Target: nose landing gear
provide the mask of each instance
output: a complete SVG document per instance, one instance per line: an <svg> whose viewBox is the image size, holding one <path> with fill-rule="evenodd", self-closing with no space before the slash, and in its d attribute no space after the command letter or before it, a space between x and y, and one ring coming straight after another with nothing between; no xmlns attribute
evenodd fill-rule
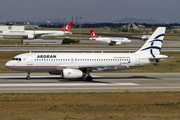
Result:
<svg viewBox="0 0 180 120"><path fill-rule="evenodd" d="M27 75L26 80L30 80L30 73L32 72L27 72Z"/></svg>

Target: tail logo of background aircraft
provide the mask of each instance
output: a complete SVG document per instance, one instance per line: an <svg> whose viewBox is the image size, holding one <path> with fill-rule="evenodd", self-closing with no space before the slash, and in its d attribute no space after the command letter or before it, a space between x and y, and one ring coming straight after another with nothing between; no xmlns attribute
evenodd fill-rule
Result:
<svg viewBox="0 0 180 120"><path fill-rule="evenodd" d="M12 26L9 26L8 29L11 30L12 28Z"/></svg>
<svg viewBox="0 0 180 120"><path fill-rule="evenodd" d="M161 51L161 47L156 46L152 46L154 45L154 42L159 42L163 43L163 40L157 39L160 37L165 35L163 34L161 34L157 36L153 39L155 40L150 41L151 45L150 47L145 48L140 51L142 51L150 49L151 56L152 55L155 59L155 55L153 53L153 49L159 49L157 50Z"/></svg>
<svg viewBox="0 0 180 120"><path fill-rule="evenodd" d="M67 32L70 28L70 26L68 24L66 27Z"/></svg>
<svg viewBox="0 0 180 120"><path fill-rule="evenodd" d="M95 37L95 33L93 32L92 31L92 36Z"/></svg>

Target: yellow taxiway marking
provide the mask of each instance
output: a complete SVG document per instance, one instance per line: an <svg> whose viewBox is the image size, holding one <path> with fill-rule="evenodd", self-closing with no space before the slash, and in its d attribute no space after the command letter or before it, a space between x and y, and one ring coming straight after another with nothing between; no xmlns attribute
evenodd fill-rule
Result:
<svg viewBox="0 0 180 120"><path fill-rule="evenodd" d="M126 93L127 91L115 88L114 87L115 90Z"/></svg>

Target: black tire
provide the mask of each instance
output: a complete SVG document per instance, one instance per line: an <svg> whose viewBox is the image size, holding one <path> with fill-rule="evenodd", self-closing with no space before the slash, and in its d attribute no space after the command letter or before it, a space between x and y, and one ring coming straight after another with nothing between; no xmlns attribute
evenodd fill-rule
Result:
<svg viewBox="0 0 180 120"><path fill-rule="evenodd" d="M86 79L88 81L92 81L92 77L91 76L87 76Z"/></svg>
<svg viewBox="0 0 180 120"><path fill-rule="evenodd" d="M27 75L26 80L30 80L30 76L28 76Z"/></svg>

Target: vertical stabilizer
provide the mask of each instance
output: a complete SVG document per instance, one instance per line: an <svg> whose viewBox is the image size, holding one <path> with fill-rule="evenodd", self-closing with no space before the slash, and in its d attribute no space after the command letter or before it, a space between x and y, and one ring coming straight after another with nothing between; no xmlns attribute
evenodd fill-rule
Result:
<svg viewBox="0 0 180 120"><path fill-rule="evenodd" d="M91 36L91 38L99 38L93 30L90 30Z"/></svg>
<svg viewBox="0 0 180 120"><path fill-rule="evenodd" d="M156 30L146 42L136 53L143 53L153 55L151 56L155 58L155 55L159 55L161 50L162 45L165 33L165 31L166 27L158 27Z"/></svg>
<svg viewBox="0 0 180 120"><path fill-rule="evenodd" d="M64 29L62 29L62 31L66 30L64 31L69 32L72 25L73 21L70 22L66 25Z"/></svg>

